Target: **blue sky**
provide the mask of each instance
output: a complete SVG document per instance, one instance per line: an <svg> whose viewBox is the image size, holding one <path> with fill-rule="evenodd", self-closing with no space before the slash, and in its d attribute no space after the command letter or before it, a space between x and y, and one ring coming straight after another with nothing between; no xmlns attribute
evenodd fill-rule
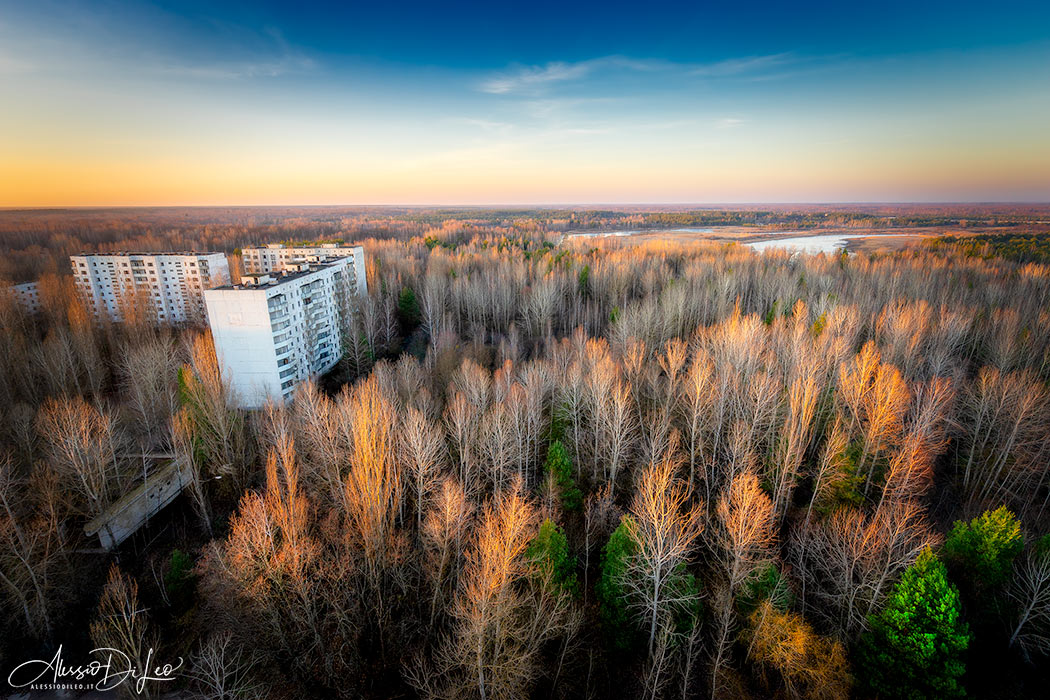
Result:
<svg viewBox="0 0 1050 700"><path fill-rule="evenodd" d="M467 203L1046 200L1050 195L1050 3L650 3L268 3L0 2L0 85L7 106L0 114L0 206L84 204Z"/></svg>

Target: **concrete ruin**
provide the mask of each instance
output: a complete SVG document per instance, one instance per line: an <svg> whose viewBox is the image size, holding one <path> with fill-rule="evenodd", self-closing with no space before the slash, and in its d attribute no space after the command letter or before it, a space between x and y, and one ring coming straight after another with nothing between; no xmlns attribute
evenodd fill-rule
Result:
<svg viewBox="0 0 1050 700"><path fill-rule="evenodd" d="M184 488L191 483L192 476L188 469L175 460L171 460L147 476L144 482L113 504L105 511L86 524L83 529L88 536L98 535L102 547L107 551L112 550L132 535L163 508L174 500Z"/></svg>

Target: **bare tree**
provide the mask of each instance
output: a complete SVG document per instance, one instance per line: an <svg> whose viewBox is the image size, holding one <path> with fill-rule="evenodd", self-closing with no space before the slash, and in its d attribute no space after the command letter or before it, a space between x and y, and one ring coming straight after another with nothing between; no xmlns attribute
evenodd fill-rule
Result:
<svg viewBox="0 0 1050 700"><path fill-rule="evenodd" d="M137 582L122 573L117 565L113 563L99 602L96 619L90 626L91 638L102 663L112 662L113 652L125 655L135 669L149 669L149 661L158 643L158 638L139 600ZM127 697L156 697L158 689L143 677L119 685L120 693Z"/></svg>
<svg viewBox="0 0 1050 700"><path fill-rule="evenodd" d="M682 381L682 390L679 396L678 409L682 422L689 462L689 482L693 488L697 488L697 480L702 478L705 485L705 495L707 502L711 500L710 483L704 473L698 474L701 469L706 473L707 463L711 456L708 452L706 433L710 419L714 394L713 381L713 368L710 359L701 348L694 353L692 360Z"/></svg>
<svg viewBox="0 0 1050 700"><path fill-rule="evenodd" d="M784 518L795 486L800 477L800 468L810 441L810 435L816 412L818 399L821 389L815 377L811 374L800 374L789 385L787 395L788 411L781 431L773 466L771 476L774 509L780 522Z"/></svg>
<svg viewBox="0 0 1050 700"><path fill-rule="evenodd" d="M38 416L37 429L46 446L50 463L58 474L64 487L74 494L82 512L91 517L99 514L124 491L129 481L127 471L122 463L124 435L113 415L106 409L92 405L78 397L66 399L48 399Z"/></svg>
<svg viewBox="0 0 1050 700"><path fill-rule="evenodd" d="M910 500L886 500L870 519L857 510L840 509L823 522L812 521L797 527L790 551L795 571L803 582L804 607L837 631L842 639L851 640L867 627L867 615L876 609L900 573L915 560L922 550L937 543L920 505Z"/></svg>
<svg viewBox="0 0 1050 700"><path fill-rule="evenodd" d="M1026 372L1003 373L994 368L986 367L980 370L975 381L970 384L962 402L962 423L968 427L960 440L962 463L961 480L971 506L991 501L1025 503L1044 481L1046 470L1042 467L1050 450L1050 432L1046 426L1050 396L1043 385Z"/></svg>
<svg viewBox="0 0 1050 700"><path fill-rule="evenodd" d="M244 647L236 643L232 632L227 630L211 633L189 660L189 674L200 697L206 700L233 700L266 697L266 686L257 676L263 661L257 651L247 652Z"/></svg>
<svg viewBox="0 0 1050 700"><path fill-rule="evenodd" d="M234 407L228 386L223 380L210 333L193 337L190 350L191 362L180 371L180 388L184 405L188 410L192 422L194 437L200 447L206 467L211 473L224 476L231 489L240 489L247 481L247 469L253 458L247 427L242 413Z"/></svg>
<svg viewBox="0 0 1050 700"><path fill-rule="evenodd" d="M477 440L478 425L480 417L478 409L467 398L463 393L457 392L447 404L444 414L444 422L458 465L458 473L460 481L469 494L480 490L480 470Z"/></svg>
<svg viewBox="0 0 1050 700"><path fill-rule="evenodd" d="M398 458L411 483L416 506L416 519L417 531L422 531L423 514L427 507L429 495L436 485L445 461L446 453L444 441L440 429L430 422L421 411L409 407L402 421L398 437Z"/></svg>
<svg viewBox="0 0 1050 700"><path fill-rule="evenodd" d="M1018 611L1010 638L1010 647L1019 646L1024 652L1026 656L1050 654L1050 551L1046 547L1037 545L1031 548L1017 564L1008 592Z"/></svg>
<svg viewBox="0 0 1050 700"><path fill-rule="evenodd" d="M395 528L395 521L401 505L403 487L401 474L395 465L393 431L395 423L395 412L389 400L381 391L377 380L373 377L356 385L350 397L351 439L350 467L344 480L343 505L349 527L363 560L366 574L375 590L379 591L381 578L386 567L394 562L398 545L398 533Z"/></svg>
<svg viewBox="0 0 1050 700"><path fill-rule="evenodd" d="M841 416L836 415L830 427L813 476L813 492L807 509L806 522L811 521L813 510L815 505L825 499L825 497L845 475L846 458L845 454L849 444L849 435Z"/></svg>
<svg viewBox="0 0 1050 700"><path fill-rule="evenodd" d="M467 530L473 517L474 507L455 478L450 476L445 478L436 494L421 533L426 553L426 571L433 587L430 609L430 620L433 624L439 605L447 599L453 589L462 566Z"/></svg>
<svg viewBox="0 0 1050 700"><path fill-rule="evenodd" d="M126 344L121 348L120 361L120 374L122 378L128 405L135 420L139 433L144 435L146 448L166 444L168 424L178 407L176 376L178 368L178 357L174 343L166 336L156 336L136 345Z"/></svg>
<svg viewBox="0 0 1050 700"><path fill-rule="evenodd" d="M205 483L209 480L204 468L194 436L194 428L192 419L186 409L182 409L172 418L172 445L176 459L190 479L190 493L196 511L209 534L213 534L211 522L211 505L205 490Z"/></svg>
<svg viewBox="0 0 1050 700"><path fill-rule="evenodd" d="M682 575L681 567L687 563L693 547L703 529L703 508L691 503L689 485L675 475L677 464L669 458L649 466L641 475L630 511L633 518L627 520L632 538L637 546L635 554L629 559L624 583L632 604L646 623L650 655L655 651L661 621L673 611L693 602L692 598L684 599L672 582Z"/></svg>
<svg viewBox="0 0 1050 700"><path fill-rule="evenodd" d="M621 380L615 380L606 396L595 396L595 401L601 401L603 407L596 420L594 428L598 444L596 455L603 468L604 477L614 491L621 470L637 440L637 424L629 387Z"/></svg>
<svg viewBox="0 0 1050 700"><path fill-rule="evenodd" d="M947 435L951 405L955 395L949 379L935 378L918 387L913 410L914 415L908 427L900 448L890 461L879 506L889 497L899 500L922 497L931 486L933 478L933 461L948 447Z"/></svg>
<svg viewBox="0 0 1050 700"><path fill-rule="evenodd" d="M50 635L55 622L55 607L66 591L62 584L68 568L65 537L57 509L57 484L53 473L47 471L35 479L27 494L14 477L10 460L6 456L0 459L0 575L4 597L15 611L11 618L23 617L26 628L31 634Z"/></svg>
<svg viewBox="0 0 1050 700"><path fill-rule="evenodd" d="M715 550L722 578L715 597L717 628L712 657L711 691L714 698L722 686L722 678L728 659L729 648L734 640L735 616L733 605L734 598L748 581L766 565L772 561L776 537L773 506L768 496L763 492L756 476L748 471L734 477L721 497L716 509L718 526L715 531Z"/></svg>
<svg viewBox="0 0 1050 700"><path fill-rule="evenodd" d="M537 512L522 496L519 488L510 488L485 507L467 555L467 561L452 609L454 624L452 632L435 654L435 671L420 667L410 674L410 681L427 697L477 697L483 700L527 697L535 681L543 672L540 654L545 643L571 633L578 624L567 595L556 593L540 579L524 587L520 585L530 571L530 561L525 555L528 544L536 530Z"/></svg>
<svg viewBox="0 0 1050 700"><path fill-rule="evenodd" d="M329 660L321 633L328 599L325 582L344 579L345 571L334 565L328 572L324 567L322 544L311 528L311 504L300 489L299 470L295 460L294 445L287 442L270 451L266 464L266 484L264 493L249 492L243 497L238 511L231 521L229 537L224 541L210 546L200 567L203 575L201 585L206 602L217 615L231 616L227 623L246 641L292 660L291 669L309 679L317 669L317 660Z"/></svg>
<svg viewBox="0 0 1050 700"><path fill-rule="evenodd" d="M904 418L910 403L910 397L907 385L896 368L881 361L881 357L873 341L869 341L851 363L844 364L839 371L839 392L850 413L853 425L863 437L863 447L856 465L857 473L865 476L865 494L870 488L875 471L868 459L884 454L897 445L903 430Z"/></svg>

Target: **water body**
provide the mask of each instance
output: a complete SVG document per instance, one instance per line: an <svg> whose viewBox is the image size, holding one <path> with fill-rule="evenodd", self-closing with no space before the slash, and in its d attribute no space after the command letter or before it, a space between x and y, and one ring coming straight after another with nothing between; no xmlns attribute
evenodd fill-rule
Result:
<svg viewBox="0 0 1050 700"><path fill-rule="evenodd" d="M848 240L866 237L871 234L827 234L829 235L806 236L757 241L744 244L758 253L772 249L787 250L806 254L833 253L837 252L843 248Z"/></svg>
<svg viewBox="0 0 1050 700"><path fill-rule="evenodd" d="M833 253L842 249L850 239L866 237L871 234L847 234L803 235L804 231L763 231L752 234L764 236L783 236L787 234L799 234L786 237L743 243L759 253L765 250L774 249L785 250L807 254ZM567 233L565 238L589 238L626 237L644 234L677 233L713 234L718 230L714 228L688 227L669 229L624 230Z"/></svg>

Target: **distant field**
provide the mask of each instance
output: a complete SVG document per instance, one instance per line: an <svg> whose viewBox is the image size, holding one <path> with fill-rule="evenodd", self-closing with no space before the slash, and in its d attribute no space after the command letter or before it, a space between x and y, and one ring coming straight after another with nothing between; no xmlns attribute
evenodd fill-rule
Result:
<svg viewBox="0 0 1050 700"><path fill-rule="evenodd" d="M844 245L845 250L855 253L867 253L897 251L920 242L959 243L967 254L986 258L999 256L1017 261L1050 263L1050 225L1032 223L1027 228L1032 232L1018 233L1015 229L996 226L983 226L968 230L947 226L885 228L863 227L839 227L786 230L769 226L714 226L706 229L628 230L613 229L606 231L568 232L564 238L582 241L599 239L614 240L628 245L658 241L685 243L701 241L749 244L759 242L790 239L848 237Z"/></svg>
<svg viewBox="0 0 1050 700"><path fill-rule="evenodd" d="M606 239L612 238L626 244L635 244L658 241L685 243L701 241L748 244L767 241L810 238L828 239L838 236L849 236L844 248L851 252L868 252L898 250L919 241L939 237L943 232L926 229L916 230L897 230L841 228L786 231L745 226L715 227L709 232L673 230L632 232L628 235L609 235ZM626 232L607 232L611 234L622 234ZM587 241L591 236L578 238Z"/></svg>

